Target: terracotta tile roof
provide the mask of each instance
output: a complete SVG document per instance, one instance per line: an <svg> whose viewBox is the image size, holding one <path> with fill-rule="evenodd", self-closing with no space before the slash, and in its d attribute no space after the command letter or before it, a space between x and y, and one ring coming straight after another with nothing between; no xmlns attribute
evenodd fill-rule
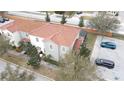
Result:
<svg viewBox="0 0 124 93"><path fill-rule="evenodd" d="M8 30L13 31L22 31L27 32L32 35L38 36L46 39L49 39L60 45L71 46L75 40L77 36L80 31L80 28L69 26L58 24L49 23L45 22L41 22L32 20L25 19L14 17L15 18L11 18L15 20L15 22L12 26L8 27Z"/></svg>
<svg viewBox="0 0 124 93"><path fill-rule="evenodd" d="M37 36L42 37L46 39L49 39L60 45L71 46L76 38L80 30L79 28L62 25L54 24L47 23L43 23L41 27L40 28L30 32L30 34L36 35Z"/></svg>
<svg viewBox="0 0 124 93"><path fill-rule="evenodd" d="M41 26L41 23L32 21L31 19L30 21L26 20L16 19L13 24L13 25L8 27L8 31L9 30L13 32L18 31L30 32L32 30L37 28Z"/></svg>

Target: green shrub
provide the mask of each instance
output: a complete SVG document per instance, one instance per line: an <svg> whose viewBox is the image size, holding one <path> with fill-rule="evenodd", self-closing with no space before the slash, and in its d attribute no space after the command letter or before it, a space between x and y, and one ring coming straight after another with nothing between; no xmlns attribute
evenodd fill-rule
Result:
<svg viewBox="0 0 124 93"><path fill-rule="evenodd" d="M83 18L84 17L80 18L80 21L78 25L80 27L84 27L84 22Z"/></svg>
<svg viewBox="0 0 124 93"><path fill-rule="evenodd" d="M66 17L63 15L65 14L63 14L61 22L61 24L65 24L66 22Z"/></svg>
<svg viewBox="0 0 124 93"><path fill-rule="evenodd" d="M44 55L43 59L44 61L54 65L59 66L60 64L60 63L54 60L53 60L51 55Z"/></svg>

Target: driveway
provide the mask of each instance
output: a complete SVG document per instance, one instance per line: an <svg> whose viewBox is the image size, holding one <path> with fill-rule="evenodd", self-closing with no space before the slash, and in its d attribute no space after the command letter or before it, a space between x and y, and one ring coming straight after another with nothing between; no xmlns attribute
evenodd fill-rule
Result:
<svg viewBox="0 0 124 93"><path fill-rule="evenodd" d="M111 60L115 62L115 66L114 69L106 69L108 68L98 66L97 69L99 70L97 70L99 75L101 76L106 80L124 80L124 51L123 53L124 49L124 42L123 40L113 39L115 38L104 37L103 40L101 36L98 36L95 43L93 51L91 57L91 61L94 62L96 58L100 58L107 59ZM116 43L117 47L115 50L113 50L105 48L101 48L100 46L101 40L104 41L111 41Z"/></svg>
<svg viewBox="0 0 124 93"><path fill-rule="evenodd" d="M35 72L34 71L33 73L35 77L35 80L33 81L51 81L53 80L45 76ZM7 63L8 63L8 62L2 59L0 59L0 74L3 70L4 71L5 68ZM32 71L29 70L25 68L21 67L20 68L21 70L25 70L29 73L32 73ZM16 67L16 65L12 63L9 62L11 67L14 68Z"/></svg>

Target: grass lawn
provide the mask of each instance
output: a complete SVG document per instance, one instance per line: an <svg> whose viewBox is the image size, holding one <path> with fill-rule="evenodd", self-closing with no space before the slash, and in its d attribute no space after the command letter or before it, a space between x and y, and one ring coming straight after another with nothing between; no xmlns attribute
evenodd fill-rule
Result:
<svg viewBox="0 0 124 93"><path fill-rule="evenodd" d="M124 40L124 35L117 34L113 34L113 38L115 38L119 39Z"/></svg>
<svg viewBox="0 0 124 93"><path fill-rule="evenodd" d="M18 57L19 56L5 54L1 56L0 57L2 58L13 63L26 68L32 70L30 71L34 71L38 73L46 76L53 79L56 79L56 75L57 71L54 70L46 67L44 66L42 66L38 69L32 69L34 68L29 65L28 66L26 60L23 59Z"/></svg>
<svg viewBox="0 0 124 93"><path fill-rule="evenodd" d="M87 41L86 39L87 47L91 50L92 50L94 46L95 40L96 42L97 35L89 33L87 35Z"/></svg>

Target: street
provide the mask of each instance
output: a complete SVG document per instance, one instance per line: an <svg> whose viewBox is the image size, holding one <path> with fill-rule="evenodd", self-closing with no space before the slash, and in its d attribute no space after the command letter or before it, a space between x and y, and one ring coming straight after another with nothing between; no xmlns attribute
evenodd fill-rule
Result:
<svg viewBox="0 0 124 93"><path fill-rule="evenodd" d="M115 65L114 69L109 69L104 67L98 66L97 65L98 70L98 74L102 74L100 75L106 80L124 80L124 71L123 73L124 69L124 55L123 57L124 53L123 51L124 49L124 42L123 40L113 39L115 38L104 37L103 40L102 39L102 37L100 36L98 36L95 43L91 58L91 61L94 62L96 58L101 58L110 60L114 61ZM103 41L106 41L115 42L117 46L118 47L114 50L100 47L101 40Z"/></svg>
<svg viewBox="0 0 124 93"><path fill-rule="evenodd" d="M51 81L53 80L47 77L42 75L35 72L33 72L33 73L35 77L35 80L33 81ZM4 71L5 68L7 63L5 60L1 59L0 60L0 74L3 70ZM28 69L21 67L20 66L21 70L26 70L27 72L32 73L32 71L28 70ZM16 67L16 65L12 63L9 62L11 67L14 68Z"/></svg>

